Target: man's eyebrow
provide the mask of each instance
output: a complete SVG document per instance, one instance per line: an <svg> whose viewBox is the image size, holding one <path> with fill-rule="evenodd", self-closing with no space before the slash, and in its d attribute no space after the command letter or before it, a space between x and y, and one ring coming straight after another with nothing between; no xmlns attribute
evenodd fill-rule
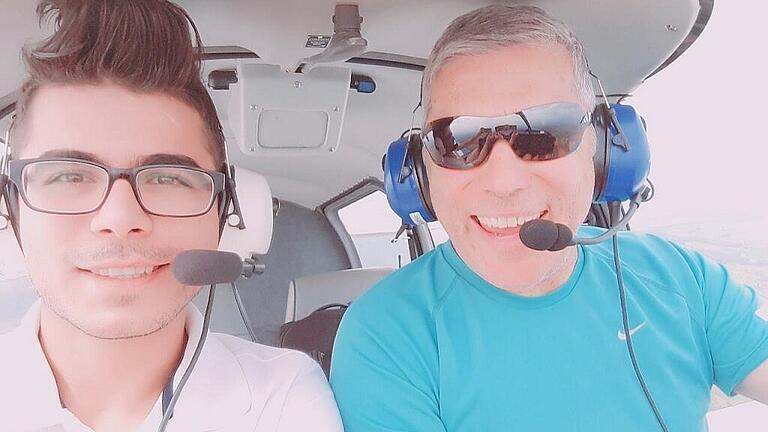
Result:
<svg viewBox="0 0 768 432"><path fill-rule="evenodd" d="M156 154L153 154L140 159L140 165L156 165L160 164L173 165L180 165L198 168L201 168L199 164L192 158L181 154L173 154L160 153Z"/></svg>
<svg viewBox="0 0 768 432"><path fill-rule="evenodd" d="M199 164L193 159L185 155L177 154L158 153L142 157L137 159L135 166L152 165L178 165L201 168ZM102 165L109 165L103 159L92 153L69 149L53 149L40 154L40 158L67 158L84 160L101 164Z"/></svg>
<svg viewBox="0 0 768 432"><path fill-rule="evenodd" d="M44 152L40 156L40 158L64 158L79 159L93 162L101 164L105 164L103 160L94 154L87 152L80 151L76 150L66 149L55 149Z"/></svg>

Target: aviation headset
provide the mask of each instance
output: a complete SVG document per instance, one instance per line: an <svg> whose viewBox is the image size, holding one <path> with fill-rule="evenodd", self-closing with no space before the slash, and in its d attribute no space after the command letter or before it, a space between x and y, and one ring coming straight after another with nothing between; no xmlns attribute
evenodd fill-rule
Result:
<svg viewBox="0 0 768 432"><path fill-rule="evenodd" d="M592 122L596 135L596 150L594 158L595 172L595 187L593 195L593 203L621 202L631 199L643 190L650 168L650 155L645 122L630 105L601 103L597 105L593 113ZM431 201L429 183L422 156L421 134L409 132L389 146L383 163L385 192L390 206L406 224L413 225L437 220Z"/></svg>

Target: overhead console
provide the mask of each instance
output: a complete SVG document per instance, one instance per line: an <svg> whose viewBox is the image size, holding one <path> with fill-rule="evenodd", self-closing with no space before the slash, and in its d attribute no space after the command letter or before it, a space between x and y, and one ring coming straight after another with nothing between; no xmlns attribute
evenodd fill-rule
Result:
<svg viewBox="0 0 768 432"><path fill-rule="evenodd" d="M242 152L248 154L260 154L278 151L282 153L293 149L306 155L308 151L323 153L333 152L338 149L352 78L351 68L342 66L318 66L302 73L285 72L279 65L252 63L239 63L236 70L237 82L230 85L231 95L229 110L230 122Z"/></svg>

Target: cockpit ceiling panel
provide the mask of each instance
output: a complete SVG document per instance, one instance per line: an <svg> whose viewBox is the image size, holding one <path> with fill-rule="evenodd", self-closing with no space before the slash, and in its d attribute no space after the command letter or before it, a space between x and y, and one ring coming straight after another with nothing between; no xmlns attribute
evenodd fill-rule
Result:
<svg viewBox="0 0 768 432"><path fill-rule="evenodd" d="M592 69L601 77L609 94L625 94L631 92L681 47L691 41L689 36L702 10L708 15L711 10L711 0L518 0L505 2L473 0L359 0L345 3L356 3L363 18L361 34L368 40L368 51L396 54L425 59L437 38L450 21L464 13L490 3L535 4L569 24L584 44ZM267 63L284 65L287 70L300 59L319 53L319 48L306 48L308 35L331 35L333 31L332 17L337 0L285 0L278 2L267 0L179 0L199 25L206 45L240 45L256 53Z"/></svg>
<svg viewBox="0 0 768 432"><path fill-rule="evenodd" d="M210 90L224 127L232 162L266 176L276 196L312 208L329 199L365 178L382 179L381 159L389 144L411 126L413 109L418 101L421 69L433 44L451 20L464 13L492 2L476 0L355 0L363 17L362 34L368 41L367 53L343 66L373 79L378 89L370 95L351 90L338 147L331 151L250 152L250 143L238 143L231 102L234 90ZM540 0L505 2L536 4L570 25L583 42L592 68L601 78L608 94L621 95L630 93L648 77L673 60L693 42L706 24L714 0ZM287 70L301 59L316 54L320 48L306 48L308 35L332 35L332 18L337 0L177 0L194 19L210 52L219 52L204 64L204 78L213 70L235 70L242 61L278 65ZM24 77L20 51L25 42L41 40L53 30L45 23L41 29L34 14L35 0L2 0L0 18L0 105L10 105Z"/></svg>
<svg viewBox="0 0 768 432"><path fill-rule="evenodd" d="M372 51L424 58L441 32L452 19L475 8L492 3L522 3L538 5L570 25L585 44L592 68L601 77L609 94L628 94L670 58L675 58L679 49L693 42L711 12L713 0L516 0L507 2L475 0L358 0L347 3L356 3L363 18L362 34L368 41L368 51ZM288 68L300 59L319 53L320 48L306 48L308 35L332 35L333 29L332 18L336 0L188 0L177 0L196 21L206 46L240 45L256 53L267 63L283 65ZM0 97L17 89L23 77L23 67L19 53L24 42L38 40L51 32L51 28L46 23L41 30L34 14L35 0L3 0L0 10Z"/></svg>

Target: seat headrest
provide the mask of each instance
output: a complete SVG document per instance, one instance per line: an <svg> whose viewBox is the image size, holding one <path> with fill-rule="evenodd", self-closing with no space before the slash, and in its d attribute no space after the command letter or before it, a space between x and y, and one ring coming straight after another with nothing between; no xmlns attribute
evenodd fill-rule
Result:
<svg viewBox="0 0 768 432"><path fill-rule="evenodd" d="M292 281L289 288L285 322L295 321L306 317L319 308L329 304L349 304L382 279L394 271L393 268L380 267L382 268L351 269L307 276L297 278Z"/></svg>
<svg viewBox="0 0 768 432"><path fill-rule="evenodd" d="M252 252L263 256L269 249L271 242L273 227L272 193L265 178L259 174L241 167L235 167L235 175L236 187L241 210L246 228L241 230L228 224L225 226L219 246L219 250L233 252L243 257L250 256Z"/></svg>

